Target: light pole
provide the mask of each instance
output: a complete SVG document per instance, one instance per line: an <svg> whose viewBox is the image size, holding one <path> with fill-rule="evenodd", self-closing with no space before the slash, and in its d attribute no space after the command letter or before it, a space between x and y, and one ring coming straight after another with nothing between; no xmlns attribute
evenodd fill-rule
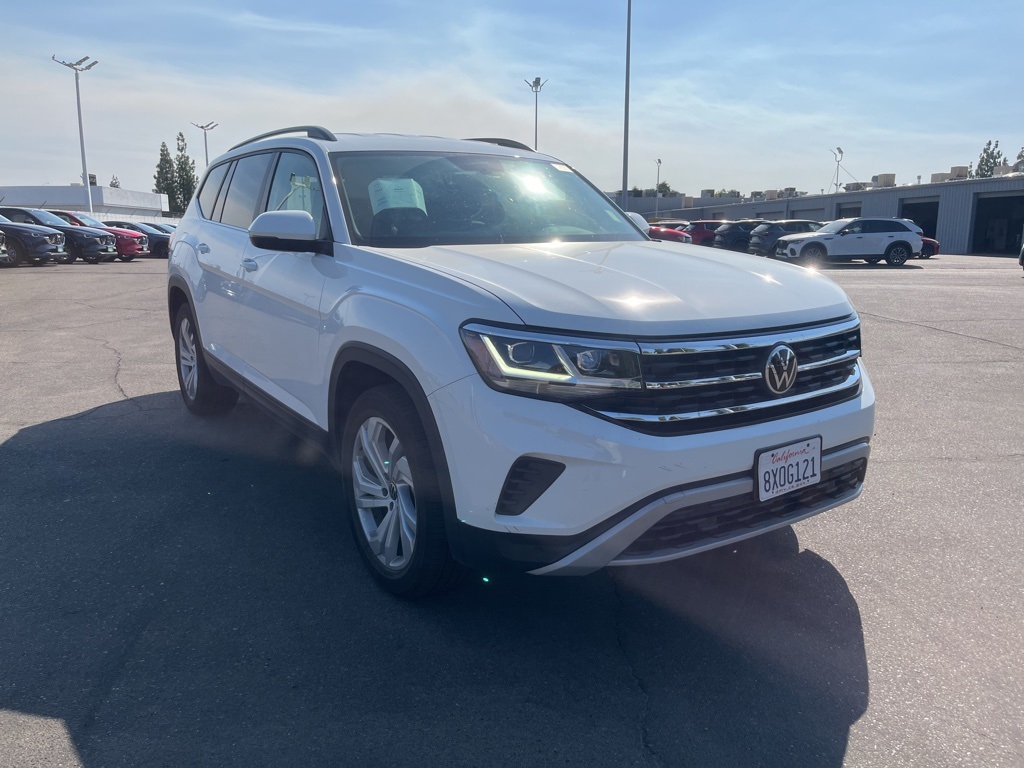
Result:
<svg viewBox="0 0 1024 768"><path fill-rule="evenodd" d="M93 213L93 209L90 182L87 167L80 93L79 74L92 68L98 64L97 59L85 66L81 66L91 58L86 56L73 63L57 60L54 53L52 60L75 71L76 102L77 106L82 166L82 176L86 194L87 207L90 214Z"/></svg>
<svg viewBox="0 0 1024 768"><path fill-rule="evenodd" d="M627 0L626 54L625 59L625 84L624 117L623 162L621 205L623 211L627 211L628 181L628 149L629 127L629 98L630 76L630 50L631 28L631 0Z"/></svg>
<svg viewBox="0 0 1024 768"><path fill-rule="evenodd" d="M835 192L839 193L839 178L840 164L844 153L841 147L836 147L836 150L830 150L834 156L836 164L835 180L834 181Z"/></svg>
<svg viewBox="0 0 1024 768"><path fill-rule="evenodd" d="M655 211L654 218L658 219L660 193L659 189L660 185L660 170L662 162L661 158L656 160L657 172L655 192Z"/></svg>
<svg viewBox="0 0 1024 768"><path fill-rule="evenodd" d="M544 84L546 84L547 80L542 81L539 75L532 82L528 80L524 80L534 93L535 95L535 132L534 149L537 150L538 146L538 116L539 94Z"/></svg>
<svg viewBox="0 0 1024 768"><path fill-rule="evenodd" d="M208 166L208 152L207 135L209 131L217 127L219 124L211 121L204 126L194 122L190 123L204 132L204 149L205 165Z"/></svg>

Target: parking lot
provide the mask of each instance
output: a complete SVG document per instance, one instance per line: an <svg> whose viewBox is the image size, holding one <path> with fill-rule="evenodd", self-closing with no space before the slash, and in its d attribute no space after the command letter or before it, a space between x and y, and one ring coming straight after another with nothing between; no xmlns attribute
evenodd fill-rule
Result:
<svg viewBox="0 0 1024 768"><path fill-rule="evenodd" d="M824 268L848 291L863 320L864 356L877 391L878 414L865 493L852 504L737 546L662 565L603 571L585 578L477 578L457 593L413 604L396 600L377 588L361 563L340 511L337 477L318 455L246 403L215 426L188 415L178 393L167 313L164 260L10 268L0 278L0 766L234 765L625 766L1019 766L1024 763L1024 408L1024 276L1015 259L944 254L899 268L853 263Z"/></svg>

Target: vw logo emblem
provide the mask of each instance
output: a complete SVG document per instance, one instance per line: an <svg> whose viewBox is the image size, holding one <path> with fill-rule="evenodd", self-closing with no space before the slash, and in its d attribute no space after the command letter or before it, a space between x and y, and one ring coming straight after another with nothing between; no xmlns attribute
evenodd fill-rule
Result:
<svg viewBox="0 0 1024 768"><path fill-rule="evenodd" d="M782 395L791 389L797 377L797 370L798 366L796 354L790 347L784 344L779 344L769 353L764 371L764 377L766 385L770 392L776 395Z"/></svg>

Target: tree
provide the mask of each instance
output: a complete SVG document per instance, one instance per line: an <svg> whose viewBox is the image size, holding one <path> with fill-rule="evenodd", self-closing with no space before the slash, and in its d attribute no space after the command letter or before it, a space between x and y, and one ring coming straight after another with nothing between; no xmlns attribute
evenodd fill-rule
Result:
<svg viewBox="0 0 1024 768"><path fill-rule="evenodd" d="M179 201L175 179L175 172L174 163L166 143L161 142L159 157L154 178L155 185L153 191L157 193L168 195L168 212L177 212L182 210Z"/></svg>
<svg viewBox="0 0 1024 768"><path fill-rule="evenodd" d="M992 177L994 168L1002 163L1003 158L1003 154L999 147L999 142L997 139L994 143L990 139L980 153L977 166L974 170L974 178L988 178Z"/></svg>
<svg viewBox="0 0 1024 768"><path fill-rule="evenodd" d="M1016 158L1016 162L1021 162L1024 158L1024 147L1022 147L1020 151L1018 153Z"/></svg>
<svg viewBox="0 0 1024 768"><path fill-rule="evenodd" d="M113 175L109 183L109 187L114 188L120 188L121 185L117 176Z"/></svg>
<svg viewBox="0 0 1024 768"><path fill-rule="evenodd" d="M198 183L198 179L195 173L195 162L187 153L187 147L184 134L180 131L177 135L177 154L174 160L174 182L177 195L177 201L180 207L172 210L183 212L191 200Z"/></svg>
<svg viewBox="0 0 1024 768"><path fill-rule="evenodd" d="M657 186L657 192L664 196L678 196L681 194L677 191L672 189L670 185L667 181L661 181Z"/></svg>

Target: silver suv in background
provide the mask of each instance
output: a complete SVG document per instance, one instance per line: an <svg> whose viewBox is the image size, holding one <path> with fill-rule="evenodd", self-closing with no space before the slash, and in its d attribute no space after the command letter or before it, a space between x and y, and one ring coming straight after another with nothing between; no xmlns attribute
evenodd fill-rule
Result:
<svg viewBox="0 0 1024 768"><path fill-rule="evenodd" d="M183 402L193 413L210 417L230 410L241 393L323 448L340 469L342 490L335 507L351 524L357 549L376 581L395 594L412 598L449 587L467 570L513 569L536 574L585 574L603 567L661 562L721 546L795 522L855 499L863 487L873 426L874 394L862 361L859 318L842 290L821 273L649 239L637 224L566 163L509 140L334 133L318 126L273 131L246 141L212 162L176 231L168 264L168 311Z"/></svg>
<svg viewBox="0 0 1024 768"><path fill-rule="evenodd" d="M921 253L922 241L920 228L912 221L907 219L858 217L833 221L812 232L782 236L776 243L774 258L782 260L795 261L805 266L817 265L827 261L840 261L863 260L873 265L884 259L891 266L902 266L908 259Z"/></svg>

